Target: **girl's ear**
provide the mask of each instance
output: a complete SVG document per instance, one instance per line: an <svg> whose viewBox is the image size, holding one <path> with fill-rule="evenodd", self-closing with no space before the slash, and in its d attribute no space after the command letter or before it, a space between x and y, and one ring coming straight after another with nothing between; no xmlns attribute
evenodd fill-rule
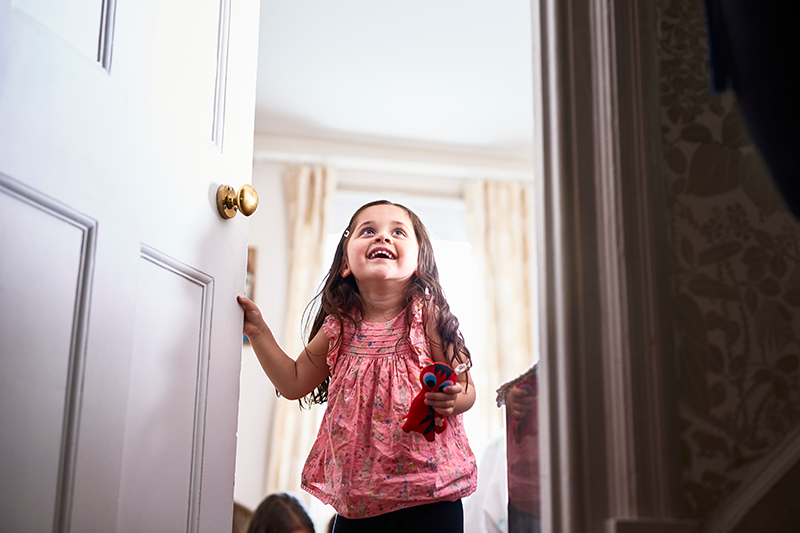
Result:
<svg viewBox="0 0 800 533"><path fill-rule="evenodd" d="M343 279L350 275L351 271L349 267L348 261L346 255L343 259L343 260L340 272L340 273Z"/></svg>

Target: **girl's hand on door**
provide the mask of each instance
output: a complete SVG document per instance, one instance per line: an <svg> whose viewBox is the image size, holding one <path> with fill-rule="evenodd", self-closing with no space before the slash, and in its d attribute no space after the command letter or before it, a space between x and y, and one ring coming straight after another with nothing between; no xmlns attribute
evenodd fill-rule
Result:
<svg viewBox="0 0 800 533"><path fill-rule="evenodd" d="M243 334L247 336L251 340L256 338L269 329L262 316L260 310L254 302L241 295L236 298L244 311Z"/></svg>

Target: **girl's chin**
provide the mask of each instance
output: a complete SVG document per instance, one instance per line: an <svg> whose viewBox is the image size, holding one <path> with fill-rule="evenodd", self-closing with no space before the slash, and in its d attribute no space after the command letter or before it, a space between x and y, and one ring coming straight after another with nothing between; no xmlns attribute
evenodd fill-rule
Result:
<svg viewBox="0 0 800 533"><path fill-rule="evenodd" d="M373 283L385 283L405 285L410 282L412 275L401 275L394 273L374 273L364 274L354 278L359 285L365 285Z"/></svg>

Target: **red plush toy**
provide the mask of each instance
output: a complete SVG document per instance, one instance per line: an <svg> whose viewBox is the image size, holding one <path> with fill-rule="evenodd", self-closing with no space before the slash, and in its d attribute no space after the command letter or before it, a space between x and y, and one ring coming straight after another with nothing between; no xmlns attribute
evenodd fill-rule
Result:
<svg viewBox="0 0 800 533"><path fill-rule="evenodd" d="M420 380L422 384L422 389L417 396L413 399L402 429L406 432L416 431L421 434L429 441L433 441L436 433L441 433L447 428L447 422L445 418L435 411L433 407L425 405L424 401L426 392L442 391L445 387L455 385L457 381L457 376L467 369L465 364L460 365L454 370L449 365L442 363L435 363L423 368L420 374Z"/></svg>

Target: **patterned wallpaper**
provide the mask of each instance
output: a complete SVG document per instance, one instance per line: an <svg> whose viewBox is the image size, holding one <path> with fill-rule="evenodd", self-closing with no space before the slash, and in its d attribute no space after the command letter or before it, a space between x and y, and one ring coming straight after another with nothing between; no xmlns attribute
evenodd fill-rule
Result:
<svg viewBox="0 0 800 533"><path fill-rule="evenodd" d="M732 95L710 95L707 71L707 46L702 2L698 0L659 0L659 51L663 149L669 193L670 242L673 259L673 285L676 301L676 339L679 388L680 446L686 504L691 515L700 518L719 505L800 421L800 388L798 366L800 350L800 226L788 212L773 187L768 174L749 139Z"/></svg>

